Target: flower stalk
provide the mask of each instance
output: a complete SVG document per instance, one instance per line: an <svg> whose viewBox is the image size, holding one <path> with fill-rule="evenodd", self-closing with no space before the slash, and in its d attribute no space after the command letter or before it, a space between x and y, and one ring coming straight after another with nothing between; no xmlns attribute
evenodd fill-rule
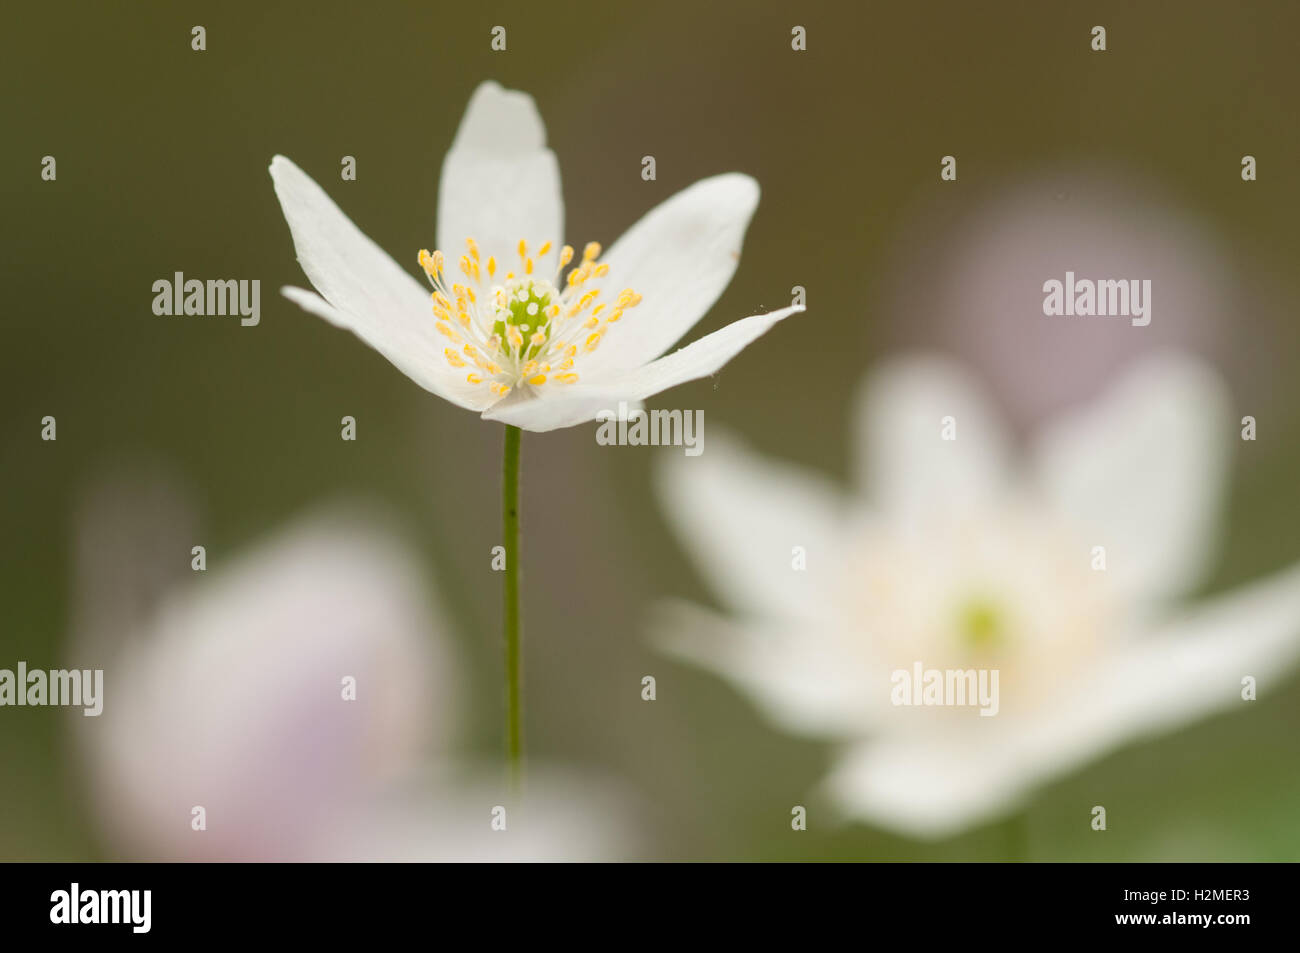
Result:
<svg viewBox="0 0 1300 953"><path fill-rule="evenodd" d="M511 787L517 791L522 780L521 658L519 579L520 571L519 480L521 429L507 424L505 428L502 489L502 516L503 544L506 554L503 593L507 727L507 754Z"/></svg>

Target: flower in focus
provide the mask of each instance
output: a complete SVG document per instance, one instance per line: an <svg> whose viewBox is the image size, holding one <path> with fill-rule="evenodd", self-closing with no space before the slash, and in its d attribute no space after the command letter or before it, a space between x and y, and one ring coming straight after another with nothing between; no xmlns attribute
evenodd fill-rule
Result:
<svg viewBox="0 0 1300 953"><path fill-rule="evenodd" d="M130 587L81 579L82 609L75 658L94 658L106 672L103 715L76 720L98 817L113 853L133 860L578 859L606 857L620 849L623 817L601 782L580 786L573 776L542 768L534 779L528 802L518 805L490 775L458 760L451 749L456 727L456 668L445 636L448 626L421 582L421 565L379 522L344 510L320 512L178 584L170 584L133 625L112 601ZM98 567L121 580L148 574L147 558L126 572L107 546L121 546L122 527L105 532L102 511L82 530L82 569ZM507 831L491 830L491 809L509 805ZM150 516L139 512L129 531L143 538ZM203 807L206 830L191 829L195 806ZM113 496L113 515L130 506ZM147 544L133 549L137 555L157 552Z"/></svg>
<svg viewBox="0 0 1300 953"><path fill-rule="evenodd" d="M736 172L702 180L669 199L640 219L605 255L594 241L578 252L563 243L563 204L557 163L531 97L486 81L476 89L442 170L437 231L439 250L417 255L430 287L425 289L355 226L312 179L281 155L269 167L302 267L318 293L289 287L283 293L305 309L355 333L424 389L486 418L538 432L580 424L622 401L635 402L681 383L712 374L776 322L802 308L792 307L739 320L665 357L660 356L706 313L728 284L738 264L742 239L760 195L756 181Z"/></svg>
<svg viewBox="0 0 1300 953"><path fill-rule="evenodd" d="M696 460L669 460L659 475L663 508L732 617L681 605L666 611L661 639L673 652L735 681L780 727L840 742L843 748L825 789L845 814L917 837L943 837L1014 809L1034 787L1123 743L1241 703L1243 677L1271 678L1300 651L1300 567L1188 607L1179 604L1207 569L1230 446L1237 435L1218 375L1191 358L1166 355L1137 364L1105 395L1047 426L1016 466L1002 423L958 366L937 358L902 359L869 376L858 411L858 493L847 496L824 480L756 457L715 435L708 454ZM894 672L912 672L919 663L926 670L997 671L1001 678L996 716L983 718L975 708L896 704ZM795 547L806 555L806 570L793 569ZM942 439L947 416L957 439Z"/></svg>

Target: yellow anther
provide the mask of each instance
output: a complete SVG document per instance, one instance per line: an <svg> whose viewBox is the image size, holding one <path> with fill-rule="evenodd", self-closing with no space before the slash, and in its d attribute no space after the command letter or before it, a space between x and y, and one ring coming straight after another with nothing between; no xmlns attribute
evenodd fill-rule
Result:
<svg viewBox="0 0 1300 953"><path fill-rule="evenodd" d="M522 374L526 377L533 374L537 371L539 366L537 361L533 360L529 360L522 368Z"/></svg>
<svg viewBox="0 0 1300 953"><path fill-rule="evenodd" d="M615 323L620 320L623 314L623 308L618 308L611 313L607 320L610 323Z"/></svg>
<svg viewBox="0 0 1300 953"><path fill-rule="evenodd" d="M576 345L569 345L564 352L567 358L571 358L575 357L577 353L578 349Z"/></svg>
<svg viewBox="0 0 1300 953"><path fill-rule="evenodd" d="M567 370L573 367L574 361L572 357L568 357L558 365L560 370Z"/></svg>
<svg viewBox="0 0 1300 953"><path fill-rule="evenodd" d="M603 333L602 331L596 331L587 337L584 347L588 351L594 351L599 343Z"/></svg>
<svg viewBox="0 0 1300 953"><path fill-rule="evenodd" d="M601 245L596 242L589 242L584 249L583 257L585 262L592 262L598 257L601 251Z"/></svg>
<svg viewBox="0 0 1300 953"><path fill-rule="evenodd" d="M568 384L577 382L579 378L579 374L572 372L557 375L557 381Z"/></svg>
<svg viewBox="0 0 1300 953"><path fill-rule="evenodd" d="M433 297L436 303L445 310L450 311L452 306L451 302L439 291L434 293Z"/></svg>
<svg viewBox="0 0 1300 953"><path fill-rule="evenodd" d="M473 238L467 238L466 242L470 255L475 261L479 261L480 254L478 246L476 242Z"/></svg>
<svg viewBox="0 0 1300 953"><path fill-rule="evenodd" d="M494 256L490 256L487 265L489 276L492 277L495 275L496 267L496 261Z"/></svg>
<svg viewBox="0 0 1300 953"><path fill-rule="evenodd" d="M446 359L451 366L461 368L465 366L465 362L453 348L444 348L444 354Z"/></svg>
<svg viewBox="0 0 1300 953"><path fill-rule="evenodd" d="M544 344L547 338L545 332L539 330L539 331L533 333L530 338L530 343L534 346L540 347L543 343Z"/></svg>
<svg viewBox="0 0 1300 953"><path fill-rule="evenodd" d="M583 326L589 329L593 329L599 326L600 322L598 318L594 316L587 318Z"/></svg>
<svg viewBox="0 0 1300 953"><path fill-rule="evenodd" d="M473 287L466 288L468 295L469 299L471 303L476 303L476 295Z"/></svg>
<svg viewBox="0 0 1300 953"><path fill-rule="evenodd" d="M473 373L469 373L467 376L467 382L474 385L482 384L483 379L480 375Z"/></svg>
<svg viewBox="0 0 1300 953"><path fill-rule="evenodd" d="M473 277L472 267L470 258L466 255L462 255L459 260L459 266L463 273L468 277Z"/></svg>
<svg viewBox="0 0 1300 953"><path fill-rule="evenodd" d="M596 268L594 273L596 277L604 277L609 271L610 266L606 263L601 263Z"/></svg>
<svg viewBox="0 0 1300 953"><path fill-rule="evenodd" d="M539 374L528 379L527 383L534 386L539 386L545 384L547 380L546 374Z"/></svg>
<svg viewBox="0 0 1300 953"><path fill-rule="evenodd" d="M509 386L499 382L494 382L490 388L495 395L500 396L505 396L511 389Z"/></svg>
<svg viewBox="0 0 1300 953"><path fill-rule="evenodd" d="M552 247L552 243L549 241L545 241L538 251L538 257L543 257L549 252Z"/></svg>
<svg viewBox="0 0 1300 953"><path fill-rule="evenodd" d="M521 259L526 258L527 254L527 244L525 240L521 239L518 244L518 252Z"/></svg>
<svg viewBox="0 0 1300 953"><path fill-rule="evenodd" d="M455 340L456 335L455 333L448 324L439 321L436 325L437 331L447 338Z"/></svg>
<svg viewBox="0 0 1300 953"><path fill-rule="evenodd" d="M534 261L530 258L525 258L524 265L525 274L530 275L533 273L534 265Z"/></svg>
<svg viewBox="0 0 1300 953"><path fill-rule="evenodd" d="M561 267L566 266L572 260L574 253L572 246L566 245L562 248L560 255L559 263Z"/></svg>
<svg viewBox="0 0 1300 953"><path fill-rule="evenodd" d="M559 315L560 311L560 306L557 304L552 304L547 310L547 316L553 319Z"/></svg>
<svg viewBox="0 0 1300 953"><path fill-rule="evenodd" d="M603 311L606 306L605 302L596 306L592 312L592 317L596 317Z"/></svg>
<svg viewBox="0 0 1300 953"><path fill-rule="evenodd" d="M463 328L468 329L471 327L471 318L467 311L460 311L457 316L459 322Z"/></svg>
<svg viewBox="0 0 1300 953"><path fill-rule="evenodd" d="M522 347L523 343L522 335L516 326L512 325L507 325L506 333L508 342L513 349L517 351Z"/></svg>

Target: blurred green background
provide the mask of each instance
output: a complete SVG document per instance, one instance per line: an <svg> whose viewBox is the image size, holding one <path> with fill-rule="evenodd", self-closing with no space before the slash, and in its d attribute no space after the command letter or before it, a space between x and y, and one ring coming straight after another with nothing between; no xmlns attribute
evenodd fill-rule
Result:
<svg viewBox="0 0 1300 953"><path fill-rule="evenodd" d="M416 250L433 245L439 167L473 87L489 77L535 96L564 177L568 241L611 241L653 205L704 175L735 169L756 176L764 191L735 281L692 336L787 302L793 284L807 287L809 313L776 328L715 378L686 385L660 405L704 408L708 426L738 431L761 451L848 482L849 398L872 361L906 344L951 349L938 326L897 306L900 247L937 247L944 230L1019 177L1104 166L1155 184L1216 237L1237 278L1221 361L1239 405L1262 421L1260 440L1235 456L1222 558L1206 592L1251 579L1300 558L1297 274L1300 146L1296 3L667 3L648 4L234 3L30 4L11 10L0 42L6 148L0 151L6 297L0 381L0 663L56 664L71 620L73 518L82 495L106 474L139 459L161 461L196 494L210 560L219 560L317 500L357 492L386 501L424 544L430 574L458 622L472 709L464 751L490 756L500 749L499 577L483 570L497 536L500 429L423 392L361 343L281 299L280 284L305 284L266 169L278 151L316 178L357 224L414 274ZM526 734L530 755L604 769L643 793L654 856L693 859L1298 859L1300 851L1300 679L1269 687L1253 707L1111 755L1038 792L1017 818L923 845L862 826L789 833L789 812L825 775L832 749L781 734L723 681L654 654L640 622L658 597L710 598L656 511L649 479L658 448L606 450L582 427L524 438ZM0 710L0 859L78 859L102 856L80 792L67 718L48 709ZM174 273L262 279L262 322L153 316L151 282ZM1101 790L1114 824L1105 838L1092 835L1084 815ZM939 157L952 152L960 161L958 182L939 182ZM1260 157L1260 181L1240 182L1242 154ZM1109 51L1089 52L1091 25L1107 26ZM357 443L337 439L342 414L358 418ZM508 52L488 49L492 25L508 27ZM640 701L642 675L658 676L658 702ZM58 442L38 439L43 415L58 417ZM357 181L338 180L340 156L357 157ZM808 52L790 51L790 27L807 27ZM657 182L639 178L644 154L657 157ZM41 181L40 160L57 157L58 181ZM207 51L190 50L194 24L207 28Z"/></svg>

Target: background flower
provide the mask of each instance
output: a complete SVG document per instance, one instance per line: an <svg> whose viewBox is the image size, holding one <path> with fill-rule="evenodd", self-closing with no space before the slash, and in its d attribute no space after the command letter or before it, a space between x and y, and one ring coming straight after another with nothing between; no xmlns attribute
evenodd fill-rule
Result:
<svg viewBox="0 0 1300 953"><path fill-rule="evenodd" d="M235 555L213 552L209 570L176 579L150 578L150 567L183 564L186 505L164 485L145 479L105 487L87 508L82 527L81 629L75 654L105 668L104 714L77 720L95 814L114 853L128 859L236 860L439 859L564 859L610 857L628 848L628 804L602 778L580 778L543 766L525 803L507 794L500 771L468 763L455 751L461 695L445 614L432 602L417 559L377 516L356 507L321 508ZM507 831L491 830L491 809L507 806ZM191 830L191 809L198 804L206 811L206 830ZM344 678L355 679L355 700L343 700Z"/></svg>
<svg viewBox="0 0 1300 953"><path fill-rule="evenodd" d="M830 778L829 791L845 813L919 837L948 836L1017 808L1031 788L1123 742L1242 704L1242 678L1273 682L1300 651L1300 565L1176 615L1171 604L1198 583L1214 550L1212 513L1218 508L1227 456L1237 434L1221 384L1210 369L1190 358L1167 356L1137 365L1102 398L1055 423L1034 443L1023 466L1013 466L1008 436L978 387L951 361L918 358L893 362L872 373L859 403L859 500L845 500L830 486L716 440L706 461L671 461L662 469L664 509L736 620L680 608L661 623L661 636L675 652L735 680L783 727L852 743ZM974 708L899 707L891 676L922 669L998 671L1001 697L986 718Z"/></svg>

